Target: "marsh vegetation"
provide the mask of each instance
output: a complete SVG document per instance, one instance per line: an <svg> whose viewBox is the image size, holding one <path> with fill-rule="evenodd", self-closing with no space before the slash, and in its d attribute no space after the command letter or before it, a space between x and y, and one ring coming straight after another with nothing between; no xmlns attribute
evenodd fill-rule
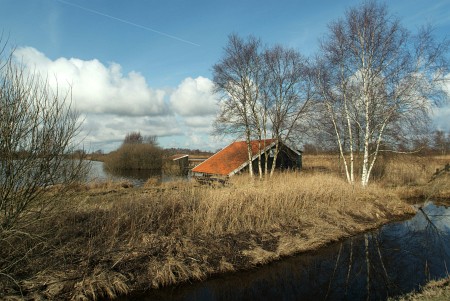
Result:
<svg viewBox="0 0 450 301"><path fill-rule="evenodd" d="M337 175L340 166L333 156L308 157L305 171L300 173L276 173L271 181L251 180L247 177L233 177L228 186L201 186L194 182L177 182L159 183L152 180L137 189L125 182L104 182L73 186L71 195L60 200L57 207L38 222L28 226L41 235L22 239L20 245L35 247L24 253L13 240L1 249L1 257L11 262L21 258L21 264L7 270L9 277L1 278L1 288L5 295L22 295L26 298L68 299L112 297L140 290L155 289L188 281L203 280L215 274L247 269L298 253L310 250L377 227L392 220L402 219L413 214L412 207L402 199L418 194L448 198L450 194L447 176L428 183L433 165L439 166L446 157L426 158L411 157L410 161L386 160L385 173L376 183L366 188L349 185ZM414 170L417 182L409 183L410 172L408 166L421 159L428 162L425 169ZM392 183L389 176L392 170L396 170L397 176ZM52 195L56 192L49 188L45 193Z"/></svg>
<svg viewBox="0 0 450 301"><path fill-rule="evenodd" d="M140 132L132 132L127 134L121 146L116 150L102 157L106 168L112 172L117 172L131 170L148 170L157 173L161 172L163 160L163 151L157 144L156 136L142 136Z"/></svg>

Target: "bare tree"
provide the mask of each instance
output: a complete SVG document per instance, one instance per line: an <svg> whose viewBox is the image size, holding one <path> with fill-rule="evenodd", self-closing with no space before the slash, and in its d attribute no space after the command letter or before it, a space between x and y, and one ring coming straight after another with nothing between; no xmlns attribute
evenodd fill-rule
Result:
<svg viewBox="0 0 450 301"><path fill-rule="evenodd" d="M79 132L80 123L78 120L79 116L71 107L70 92L62 95L57 91L51 90L46 79L36 74L31 74L13 59L13 51L7 53L6 42L0 54L0 245L5 246L16 246L17 241L24 235L28 236L33 235L25 230L56 203L63 192L72 184L79 181L84 176L86 171L81 152L78 157L70 156L78 146L73 141ZM7 275L8 269L21 261L16 258L10 263L13 248L7 248L9 253L0 255L0 275ZM52 193L48 193L47 188L52 186ZM23 252L19 257L24 257ZM17 246L17 250L23 250Z"/></svg>
<svg viewBox="0 0 450 301"><path fill-rule="evenodd" d="M127 133L124 139L123 144L142 144L144 139L144 138L138 130L137 132L135 132Z"/></svg>
<svg viewBox="0 0 450 301"><path fill-rule="evenodd" d="M430 111L434 105L446 100L448 96L444 88L445 76L448 72L448 62L445 57L448 46L448 42L436 43L433 38L431 28L424 28L416 35L412 35L400 25L399 20L388 13L386 6L375 2L367 2L346 12L345 18L329 24L329 33L322 43L316 78L317 87L321 94L322 104L333 126L342 159L344 163L347 179L351 183L355 183L354 158L355 154L361 152L363 158L361 169L361 185L366 186L369 181L371 172L382 146L382 141L388 138L391 133L405 137L415 130L420 131L428 125Z"/></svg>
<svg viewBox="0 0 450 301"><path fill-rule="evenodd" d="M148 144L156 146L158 144L156 135L143 136L140 132L141 131L137 131L135 132L131 132L126 134L125 139L124 137L123 145L128 144Z"/></svg>
<svg viewBox="0 0 450 301"><path fill-rule="evenodd" d="M139 131L127 133L121 146L116 150L111 152L104 157L104 167L113 172L118 172L128 170L151 170L157 173L161 172L163 151L158 145L157 140L157 136L153 135L147 136L143 136Z"/></svg>
<svg viewBox="0 0 450 301"><path fill-rule="evenodd" d="M256 105L259 98L260 64L260 41L252 36L245 40L234 34L229 36L228 44L224 47L224 57L213 67L214 85L214 91L220 98L220 111L214 124L216 133L225 134L243 135L247 143L249 170L250 175L253 176L252 161L252 150L251 146L252 134L256 128L259 134L259 138L261 137L260 126L261 121L256 114Z"/></svg>
<svg viewBox="0 0 450 301"><path fill-rule="evenodd" d="M313 82L307 60L296 51L292 49L283 48L282 46L275 46L265 51L263 56L264 60L263 77L262 85L263 95L262 106L266 108L267 114L270 120L272 135L276 140L274 156L275 163L279 152L279 141L294 142L294 137L298 137L298 132L302 130L312 115L313 95ZM272 164L270 175L272 176L276 165Z"/></svg>

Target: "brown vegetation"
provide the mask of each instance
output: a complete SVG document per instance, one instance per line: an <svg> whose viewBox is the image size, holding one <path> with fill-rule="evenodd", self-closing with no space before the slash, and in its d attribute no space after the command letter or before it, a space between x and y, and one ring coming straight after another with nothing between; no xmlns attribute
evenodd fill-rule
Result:
<svg viewBox="0 0 450 301"><path fill-rule="evenodd" d="M201 280L211 274L248 268L291 254L316 248L330 242L377 226L410 213L411 209L395 196L375 187L367 189L353 188L338 178L328 175L279 174L272 182L253 182L246 178L235 177L229 186L217 188L200 186L187 182L176 183L148 184L142 188L129 189L127 183L109 183L75 187L73 197L67 200L50 216L38 225L45 237L30 239L29 244L39 242L20 268L9 273L17 281L17 285L10 279L1 279L2 290L9 294L17 294L19 284L24 295L31 298L38 294L49 299L72 299L83 298L94 299L101 296L112 297L132 291L159 287L190 280ZM11 250L7 247L2 249L2 256Z"/></svg>
<svg viewBox="0 0 450 301"><path fill-rule="evenodd" d="M0 256L24 256L21 266L7 272L12 278L0 277L0 297L23 294L26 299L41 298L48 299L94 299L102 297L114 298L119 295L146 289L154 289L187 281L202 280L213 274L246 269L297 253L311 250L413 213L412 208L399 198L419 192L449 197L448 176L428 182L435 165L440 166L447 158L428 158L426 171L413 169L418 179L413 186L397 185L408 182L410 161L386 160L383 176L365 190L358 185L352 186L336 175L339 171L338 162L327 156L311 158L304 156L306 172L296 173L280 173L268 181L253 180L247 177L233 177L227 186L201 186L193 182L160 183L150 179L143 187L135 188L127 182L94 183L74 187L71 199L62 200L59 207L38 224L31 225L42 235L29 238L23 243L36 246L25 255L16 248L18 244L11 242L0 250ZM315 165L327 167L328 172L307 165L315 159ZM385 176L392 170L396 171L397 177ZM418 158L411 157L412 162L419 162ZM395 179L395 183L389 183L387 179Z"/></svg>
<svg viewBox="0 0 450 301"><path fill-rule="evenodd" d="M416 155L394 154L390 153L380 157L374 168L372 175L372 179L379 185L386 187L417 186L424 185L430 182L432 176L438 169L442 169L446 164L450 162L450 155L439 155L435 156L425 155ZM344 173L343 167L338 155L326 154L314 155L303 154L303 169L307 172L323 172L341 175L345 174ZM355 161L361 160L360 156L355 156Z"/></svg>
<svg viewBox="0 0 450 301"><path fill-rule="evenodd" d="M127 144L123 144L120 148L104 157L105 168L112 170L128 170L132 169L137 170L150 170L161 171L162 165L162 149L152 144L140 143L129 143Z"/></svg>

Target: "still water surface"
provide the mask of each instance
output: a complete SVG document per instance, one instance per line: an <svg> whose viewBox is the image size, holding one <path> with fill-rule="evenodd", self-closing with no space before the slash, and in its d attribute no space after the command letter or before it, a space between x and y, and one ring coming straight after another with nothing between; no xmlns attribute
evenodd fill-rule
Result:
<svg viewBox="0 0 450 301"><path fill-rule="evenodd" d="M306 253L246 272L222 276L203 282L157 290L141 295L130 296L127 300L386 300L388 297L406 293L416 289L430 280L445 277L448 273L448 265L450 261L450 209L444 205L438 205L428 202L421 207L412 219L387 225L377 230L348 239L343 242L330 245L315 252Z"/></svg>
<svg viewBox="0 0 450 301"><path fill-rule="evenodd" d="M160 181L164 182L176 180L185 180L188 178L184 177L169 176L147 170L128 170L117 172L112 171L105 168L103 162L95 161L90 161L90 171L87 178L88 181L102 181L111 180L116 181L125 180L131 182L135 186L140 186L144 183L150 178L154 178Z"/></svg>

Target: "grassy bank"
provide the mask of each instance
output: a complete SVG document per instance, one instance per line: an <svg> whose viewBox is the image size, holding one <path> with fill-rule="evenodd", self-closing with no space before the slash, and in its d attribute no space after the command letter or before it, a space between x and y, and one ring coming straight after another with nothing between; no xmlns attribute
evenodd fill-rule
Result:
<svg viewBox="0 0 450 301"><path fill-rule="evenodd" d="M229 186L217 188L200 186L190 183L170 183L158 186L149 185L142 188L123 188L127 185L108 184L78 187L72 198L67 200L39 225L41 233L46 233L43 243L27 255L20 268L10 275L22 286L22 293L27 296L38 294L49 299L94 299L100 296L114 296L137 290L156 288L190 280L202 280L212 274L249 268L281 257L316 248L325 244L378 226L391 220L412 213L410 208L396 196L376 187L363 190L357 187L351 187L341 180L331 175L311 174L280 174L271 182L252 182L245 178L236 178ZM2 278L2 289L10 294L17 294L14 284Z"/></svg>
<svg viewBox="0 0 450 301"><path fill-rule="evenodd" d="M432 190L436 182L411 185L394 185L381 180L365 189L350 186L332 171L305 168L306 172L278 174L272 181L253 181L245 177L234 177L226 187L211 187L185 182L160 184L150 181L144 187L132 188L128 183L96 183L74 187L71 197L62 200L57 208L23 230L40 235L22 236L20 241L9 240L0 251L0 257L8 257L10 261L20 260L20 264L0 273L0 298L22 295L27 299L66 299L77 300L96 299L104 296L112 298L118 295L140 290L153 289L187 281L202 280L213 274L247 269L300 252L315 249L321 246L413 214L412 208L400 198L413 189L421 189L421 193ZM24 254L19 246L33 246ZM436 188L433 193L444 194L443 190Z"/></svg>
<svg viewBox="0 0 450 301"><path fill-rule="evenodd" d="M445 301L450 300L450 277L448 277L443 279L430 282L425 286L418 292L414 292L404 296L394 299L390 299L390 301Z"/></svg>

